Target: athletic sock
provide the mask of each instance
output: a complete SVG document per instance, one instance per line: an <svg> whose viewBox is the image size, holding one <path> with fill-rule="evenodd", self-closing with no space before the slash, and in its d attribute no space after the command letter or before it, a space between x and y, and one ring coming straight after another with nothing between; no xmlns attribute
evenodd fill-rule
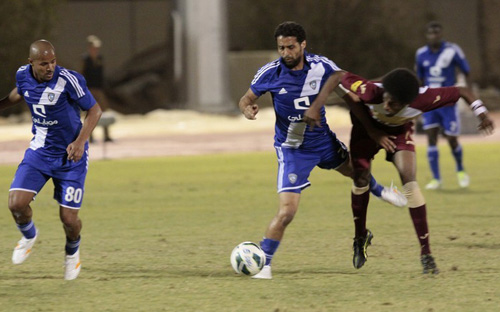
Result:
<svg viewBox="0 0 500 312"><path fill-rule="evenodd" d="M66 236L66 241L65 250L67 255L72 255L76 253L79 248L81 239L80 235L77 240L71 240L67 237Z"/></svg>
<svg viewBox="0 0 500 312"><path fill-rule="evenodd" d="M264 237L262 241L260 243L261 249L265 252L266 256L266 260L265 265L270 265L272 259L274 254L276 251L280 243L280 241L275 240L267 238Z"/></svg>
<svg viewBox="0 0 500 312"><path fill-rule="evenodd" d="M353 216L355 227L355 237L362 237L366 236L366 218L370 192L367 191L361 194L357 195L351 192L351 204Z"/></svg>
<svg viewBox="0 0 500 312"><path fill-rule="evenodd" d="M462 160L463 158L463 152L462 147L459 143L456 148L452 150L452 153L456 163L456 171L463 171L464 169Z"/></svg>
<svg viewBox="0 0 500 312"><path fill-rule="evenodd" d="M22 224L16 224L18 228L21 232L25 238L30 239L34 238L36 235L36 228L32 220L28 223Z"/></svg>
<svg viewBox="0 0 500 312"><path fill-rule="evenodd" d="M435 179L440 180L439 161L439 152L437 146L428 146L427 153L428 160L430 168L432 172L434 180Z"/></svg>
<svg viewBox="0 0 500 312"><path fill-rule="evenodd" d="M374 177L372 176L371 175L370 185L369 183L371 193L376 196L379 197L381 197L381 194L384 187L382 185L378 184Z"/></svg>
<svg viewBox="0 0 500 312"><path fill-rule="evenodd" d="M416 232L421 248L421 255L430 254L429 235L428 226L426 216L426 204L415 208L409 208L410 213Z"/></svg>

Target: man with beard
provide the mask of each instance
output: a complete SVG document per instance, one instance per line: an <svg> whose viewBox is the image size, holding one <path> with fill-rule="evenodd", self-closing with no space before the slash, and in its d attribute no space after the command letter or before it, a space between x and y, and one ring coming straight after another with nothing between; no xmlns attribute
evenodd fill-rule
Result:
<svg viewBox="0 0 500 312"><path fill-rule="evenodd" d="M325 57L306 52L306 33L302 26L294 22L284 22L275 29L275 38L280 58L263 66L256 74L246 94L240 99L239 108L247 119L254 120L259 110L256 100L266 92L271 92L276 115L275 134L275 147L278 159L278 169L277 190L279 194L279 210L271 221L260 244L266 255L266 263L262 271L253 278L272 279L270 262L282 239L286 228L293 219L298 209L301 191L311 185L308 178L313 168L317 166L323 169L334 169L348 177L352 177L352 169L349 159L349 152L343 143L338 140L327 124L324 107L321 111L321 128L309 128L303 120L304 113L315 99L327 79L343 72L335 63ZM375 195L396 206L406 206L406 198L394 188L386 188L376 183L375 179L371 176L370 189Z"/></svg>

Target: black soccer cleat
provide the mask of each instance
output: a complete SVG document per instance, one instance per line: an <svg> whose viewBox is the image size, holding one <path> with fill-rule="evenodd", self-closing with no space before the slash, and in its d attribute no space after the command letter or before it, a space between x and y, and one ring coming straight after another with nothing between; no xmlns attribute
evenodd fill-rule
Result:
<svg viewBox="0 0 500 312"><path fill-rule="evenodd" d="M427 273L435 274L439 274L439 270L436 265L433 256L430 254L426 254L421 256L421 261L423 268L423 274L429 274Z"/></svg>
<svg viewBox="0 0 500 312"><path fill-rule="evenodd" d="M371 243L372 238L373 240L373 235L371 231L367 229L367 232L365 237L360 237L354 238L353 247L354 254L353 257L353 266L357 269L361 268L367 260L368 256L367 253L367 247L372 244Z"/></svg>

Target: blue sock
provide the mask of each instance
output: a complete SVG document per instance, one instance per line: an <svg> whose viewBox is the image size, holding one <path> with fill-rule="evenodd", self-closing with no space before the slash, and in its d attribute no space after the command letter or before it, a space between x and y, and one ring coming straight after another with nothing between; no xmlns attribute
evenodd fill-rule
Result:
<svg viewBox="0 0 500 312"><path fill-rule="evenodd" d="M452 153L455 159L456 163L456 168L457 172L459 171L463 171L464 169L462 161L463 157L462 145L461 147L460 143L453 151L452 149Z"/></svg>
<svg viewBox="0 0 500 312"><path fill-rule="evenodd" d="M67 255L72 255L76 253L79 248L81 239L80 235L78 238L78 239L73 241L66 238L66 243L65 250Z"/></svg>
<svg viewBox="0 0 500 312"><path fill-rule="evenodd" d="M428 146L427 153L427 155L429 163L430 168L432 172L433 178L440 180L439 163L439 152L437 146Z"/></svg>
<svg viewBox="0 0 500 312"><path fill-rule="evenodd" d="M270 265L272 258L280 243L280 241L275 240L267 238L264 237L262 241L260 243L261 249L265 252L266 256L266 261L265 265Z"/></svg>
<svg viewBox="0 0 500 312"><path fill-rule="evenodd" d="M36 228L32 220L28 223L22 224L17 224L18 229L19 229L25 238L30 239L34 238L36 235Z"/></svg>
<svg viewBox="0 0 500 312"><path fill-rule="evenodd" d="M372 176L371 175L370 185L369 183L370 190L372 194L378 197L381 197L381 194L384 187L382 185L378 184L374 177Z"/></svg>

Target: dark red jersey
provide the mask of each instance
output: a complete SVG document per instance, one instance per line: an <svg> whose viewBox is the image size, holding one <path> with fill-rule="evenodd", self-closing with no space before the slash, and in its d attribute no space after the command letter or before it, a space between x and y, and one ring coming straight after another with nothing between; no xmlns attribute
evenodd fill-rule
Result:
<svg viewBox="0 0 500 312"><path fill-rule="evenodd" d="M419 94L415 100L410 104L393 116L388 116L383 106L383 99L384 89L381 83L370 81L364 78L348 72L342 79L341 83L343 87L357 95L371 111L371 115L377 122L387 126L394 127L401 126L411 121L424 112L429 111L448 105L454 104L461 98L458 87L444 87L438 88L420 87Z"/></svg>

